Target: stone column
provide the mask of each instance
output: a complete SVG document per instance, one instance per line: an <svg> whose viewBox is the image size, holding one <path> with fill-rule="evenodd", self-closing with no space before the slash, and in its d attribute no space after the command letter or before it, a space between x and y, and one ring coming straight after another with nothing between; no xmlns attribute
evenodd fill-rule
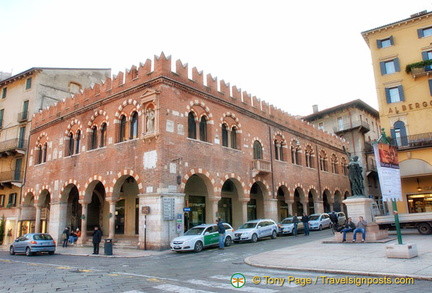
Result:
<svg viewBox="0 0 432 293"><path fill-rule="evenodd" d="M78 202L80 203L82 207L81 226L81 237L79 237L77 241L77 245L82 245L87 242L87 225L88 207L88 203L81 200Z"/></svg>
<svg viewBox="0 0 432 293"><path fill-rule="evenodd" d="M240 198L239 201L241 205L241 213L242 219L241 223L243 224L243 223L247 222L247 203L251 200L248 198Z"/></svg>
<svg viewBox="0 0 432 293"><path fill-rule="evenodd" d="M109 201L109 233L108 238L113 239L114 239L115 231L115 222L116 214L115 216L116 206L116 201Z"/></svg>
<svg viewBox="0 0 432 293"><path fill-rule="evenodd" d="M294 216L293 211L293 209L294 199L288 199L284 201L287 203L288 208L288 212L289 216Z"/></svg>
<svg viewBox="0 0 432 293"><path fill-rule="evenodd" d="M35 222L35 233L40 233L41 231L41 206L39 204L35 204L36 211Z"/></svg>
<svg viewBox="0 0 432 293"><path fill-rule="evenodd" d="M324 209L323 200L318 200L314 202L314 206L316 214L317 213L324 213Z"/></svg>
<svg viewBox="0 0 432 293"><path fill-rule="evenodd" d="M264 200L264 217L270 219L272 219L276 221L278 220L277 213L277 199L266 199L268 200Z"/></svg>
<svg viewBox="0 0 432 293"><path fill-rule="evenodd" d="M218 203L221 198L222 197L208 197L208 199L210 202L210 207L209 211L206 216L206 222L209 223L215 223L215 221L218 217L219 216L218 211ZM209 217L211 218L208 218Z"/></svg>
<svg viewBox="0 0 432 293"><path fill-rule="evenodd" d="M308 203L308 201L301 201L303 208L303 213L309 214Z"/></svg>

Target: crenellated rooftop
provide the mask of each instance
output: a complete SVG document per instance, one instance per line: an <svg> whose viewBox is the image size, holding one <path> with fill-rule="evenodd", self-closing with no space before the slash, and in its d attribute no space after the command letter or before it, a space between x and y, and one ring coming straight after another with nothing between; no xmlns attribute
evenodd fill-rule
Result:
<svg viewBox="0 0 432 293"><path fill-rule="evenodd" d="M133 66L125 72L120 72L112 77L105 80L98 84L94 84L91 88L87 88L76 94L34 115L32 122L34 128L64 117L73 112L117 95L125 91L162 77L173 81L196 90L208 96L228 103L241 110L243 109L249 112L271 121L278 126L286 127L301 135L305 135L340 148L346 143L344 139L318 129L311 125L264 101L222 80L219 83L217 78L208 73L204 84L204 74L195 67L192 68L191 77L189 77L188 63L184 64L178 59L175 63L175 71L172 71L172 63L171 56L167 56L162 52L160 56L154 56L153 63L149 58L138 66Z"/></svg>

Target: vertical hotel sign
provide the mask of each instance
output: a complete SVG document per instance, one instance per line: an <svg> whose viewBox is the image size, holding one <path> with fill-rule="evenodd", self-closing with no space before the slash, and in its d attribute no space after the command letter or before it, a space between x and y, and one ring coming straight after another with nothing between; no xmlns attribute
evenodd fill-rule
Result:
<svg viewBox="0 0 432 293"><path fill-rule="evenodd" d="M382 143L378 143L374 145L374 152L377 164L377 168L380 184L382 196L384 201L397 200L402 200L402 191L401 186L400 173L397 150L396 146L392 146L387 144Z"/></svg>

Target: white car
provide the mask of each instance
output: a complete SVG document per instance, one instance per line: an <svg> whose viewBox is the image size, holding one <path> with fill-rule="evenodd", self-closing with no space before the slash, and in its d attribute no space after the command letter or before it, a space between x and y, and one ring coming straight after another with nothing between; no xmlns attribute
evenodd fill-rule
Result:
<svg viewBox="0 0 432 293"><path fill-rule="evenodd" d="M284 235L293 234L294 232L294 228L293 217L289 217L282 220L282 221L278 223L278 235ZM301 216L298 220L297 229L297 233L303 233L304 231L303 221L302 223L301 220Z"/></svg>
<svg viewBox="0 0 432 293"><path fill-rule="evenodd" d="M329 215L327 213L323 213L321 214L313 214L309 216L309 229L312 230L321 230L325 228L330 228L331 222Z"/></svg>
<svg viewBox="0 0 432 293"><path fill-rule="evenodd" d="M278 228L277 224L273 220L269 219L260 219L256 220L252 220L247 222L241 226L234 233L234 242L246 241L257 242L258 239L266 237L270 237L273 239L277 238Z"/></svg>
<svg viewBox="0 0 432 293"><path fill-rule="evenodd" d="M217 246L219 243L219 236L218 229L216 224L203 224L194 227L185 232L183 236L177 237L172 240L170 244L171 250L179 252L184 251L193 251L198 252L202 251L204 247ZM226 230L225 237L225 246L229 247L232 243L234 236L233 231L235 230L227 223L223 223Z"/></svg>

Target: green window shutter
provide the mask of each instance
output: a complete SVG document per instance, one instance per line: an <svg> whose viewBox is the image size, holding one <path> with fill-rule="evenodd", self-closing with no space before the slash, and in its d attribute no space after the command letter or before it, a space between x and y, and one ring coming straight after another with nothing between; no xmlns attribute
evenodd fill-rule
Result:
<svg viewBox="0 0 432 293"><path fill-rule="evenodd" d="M432 95L432 79L429 79L428 81L430 92L431 97Z"/></svg>
<svg viewBox="0 0 432 293"><path fill-rule="evenodd" d="M385 66L385 62L380 62L380 65L381 75L383 75L387 74Z"/></svg>
<svg viewBox="0 0 432 293"><path fill-rule="evenodd" d="M385 94L387 103L391 103L390 94L389 88L385 88Z"/></svg>
<svg viewBox="0 0 432 293"><path fill-rule="evenodd" d="M391 45L394 45L394 40L393 36L390 36L389 40L390 40Z"/></svg>

